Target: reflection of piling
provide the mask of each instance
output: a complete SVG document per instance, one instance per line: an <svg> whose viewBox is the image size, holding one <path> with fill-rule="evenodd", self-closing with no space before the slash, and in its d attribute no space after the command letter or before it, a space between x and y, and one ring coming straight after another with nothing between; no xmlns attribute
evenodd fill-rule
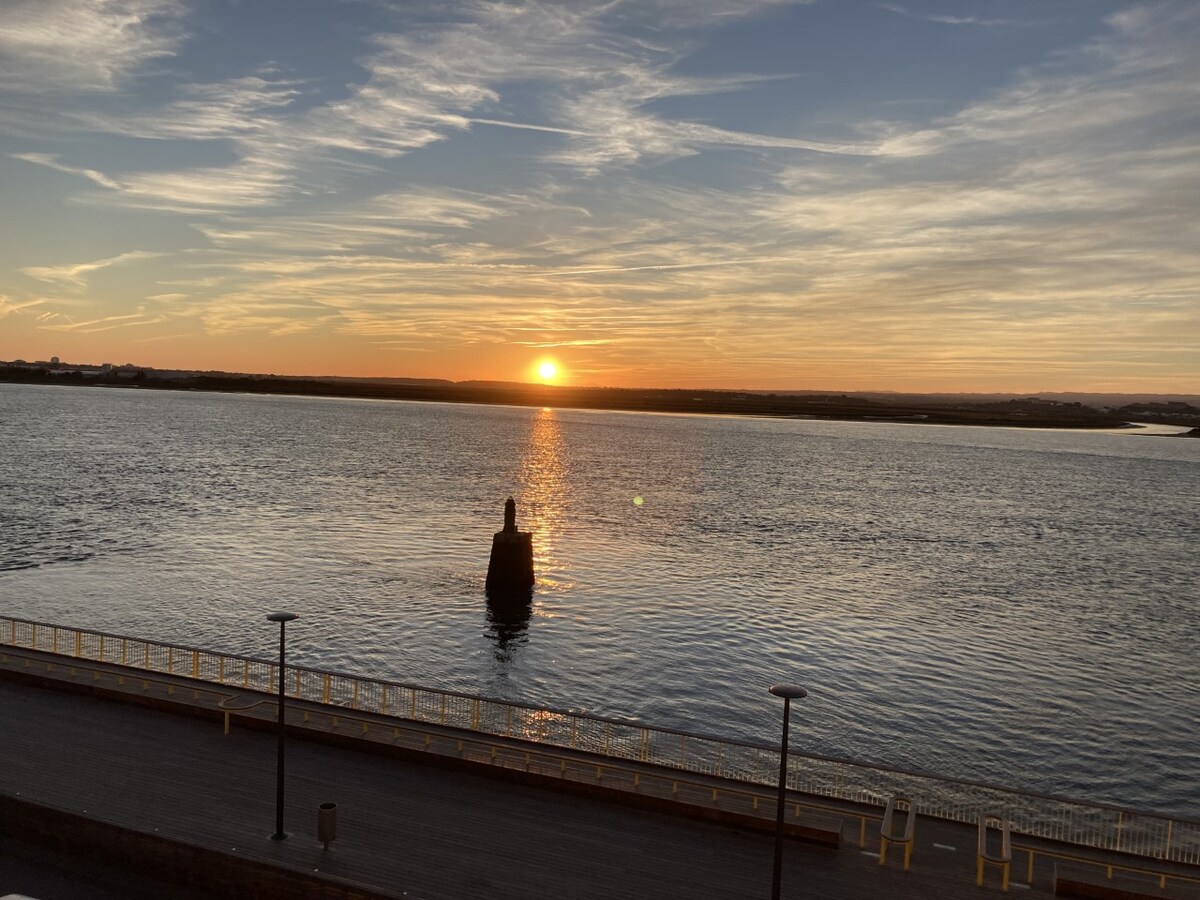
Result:
<svg viewBox="0 0 1200 900"><path fill-rule="evenodd" d="M533 587L535 581L533 561L532 533L517 531L515 517L515 503L510 496L505 504L505 522L503 530L494 534L485 588L489 594L528 591Z"/></svg>

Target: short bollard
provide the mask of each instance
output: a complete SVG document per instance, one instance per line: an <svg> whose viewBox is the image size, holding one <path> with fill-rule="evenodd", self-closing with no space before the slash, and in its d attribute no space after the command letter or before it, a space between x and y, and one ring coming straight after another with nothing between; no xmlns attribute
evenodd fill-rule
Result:
<svg viewBox="0 0 1200 900"><path fill-rule="evenodd" d="M328 850L330 842L336 838L336 803L327 802L319 804L317 836L319 841L323 843L324 849Z"/></svg>

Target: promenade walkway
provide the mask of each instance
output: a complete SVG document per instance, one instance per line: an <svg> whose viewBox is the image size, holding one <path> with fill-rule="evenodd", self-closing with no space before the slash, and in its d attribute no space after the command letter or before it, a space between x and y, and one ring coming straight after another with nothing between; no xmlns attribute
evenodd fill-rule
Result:
<svg viewBox="0 0 1200 900"><path fill-rule="evenodd" d="M0 793L229 854L368 886L383 895L429 900L580 898L740 898L769 896L772 842L769 834L647 811L498 778L294 739L289 741L286 826L294 837L280 844L267 839L274 826L274 738L268 732L236 727L226 736L219 722L0 679ZM890 897L935 900L1000 894L998 874L989 871L984 888L975 887L974 831L970 828L921 820L911 872L901 871L898 853L884 868L877 864L878 828L860 850L856 824L838 850L789 841L784 858L784 896L860 900ZM1049 863L1039 862L1032 885L1025 883L1024 867L1014 858L1012 894L1051 897ZM317 805L328 800L338 803L338 838L325 852L315 839ZM5 648L0 676L45 669L44 656ZM188 701L192 683L185 679L158 680L151 685L133 677L124 683L130 693L163 692L173 680L175 701ZM112 674L93 664L51 674L78 686ZM20 888L0 881L0 894ZM194 694L198 706L211 702Z"/></svg>

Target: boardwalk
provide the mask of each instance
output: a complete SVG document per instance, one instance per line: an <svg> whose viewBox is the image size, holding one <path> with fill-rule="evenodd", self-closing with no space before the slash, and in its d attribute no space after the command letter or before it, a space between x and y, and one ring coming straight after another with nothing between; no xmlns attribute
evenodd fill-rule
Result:
<svg viewBox="0 0 1200 900"><path fill-rule="evenodd" d="M121 703L0 680L0 794L15 795L108 821L305 871L317 871L418 900L469 900L487 898L740 898L769 896L771 836L649 812L482 776L297 740L289 741L287 827L294 837L280 844L267 839L274 822L274 743L270 734L239 728L226 737L217 722L178 716ZM990 872L985 889L974 887L974 834L968 829L921 822L911 871L876 864L874 834L865 854L852 839L836 851L789 841L785 854L784 897L842 898L919 897L926 900L1000 894L998 876ZM325 800L338 803L338 839L327 853L315 840L316 808ZM1013 893L1050 897L1048 874L1027 887L1015 864ZM0 882L0 895L13 888Z"/></svg>

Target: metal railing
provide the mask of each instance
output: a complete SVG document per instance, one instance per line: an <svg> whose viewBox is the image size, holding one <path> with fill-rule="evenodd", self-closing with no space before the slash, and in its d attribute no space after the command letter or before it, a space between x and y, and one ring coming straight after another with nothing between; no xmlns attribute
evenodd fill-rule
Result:
<svg viewBox="0 0 1200 900"><path fill-rule="evenodd" d="M592 716L300 666L287 666L285 690L289 696L319 703L444 726L759 785L772 785L779 767L779 748ZM1200 866L1200 821L1009 789L997 785L931 775L843 759L789 753L788 787L797 792L882 808L893 795L911 797L918 814L974 825L983 813L994 813L1010 820L1013 833L1166 861ZM250 657L0 616L0 643L268 693L276 691L277 663Z"/></svg>

